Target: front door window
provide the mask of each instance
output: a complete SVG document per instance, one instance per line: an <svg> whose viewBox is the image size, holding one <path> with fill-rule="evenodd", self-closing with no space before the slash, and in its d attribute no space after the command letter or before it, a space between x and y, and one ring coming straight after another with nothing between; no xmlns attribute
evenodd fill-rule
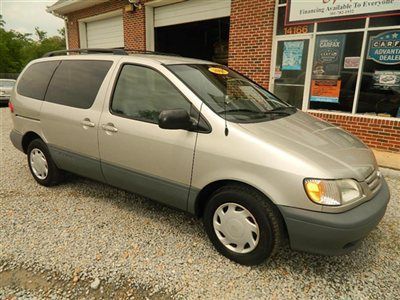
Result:
<svg viewBox="0 0 400 300"><path fill-rule="evenodd" d="M158 118L161 111L175 109L184 109L191 112L191 105L179 91L160 73L150 68L133 65L125 65L122 70L117 83L114 94L111 109L113 113L126 117L152 123L158 123Z"/></svg>

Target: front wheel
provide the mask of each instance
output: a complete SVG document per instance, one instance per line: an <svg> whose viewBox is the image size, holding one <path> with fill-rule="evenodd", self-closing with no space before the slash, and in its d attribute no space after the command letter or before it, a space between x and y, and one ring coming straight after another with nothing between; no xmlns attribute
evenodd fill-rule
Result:
<svg viewBox="0 0 400 300"><path fill-rule="evenodd" d="M223 187L215 192L211 197L205 208L204 217L204 223L207 234L215 247L221 254L238 263L245 265L254 265L259 264L276 252L280 245L283 237L283 223L279 212L275 206L263 195L259 192L247 186L235 185Z"/></svg>
<svg viewBox="0 0 400 300"><path fill-rule="evenodd" d="M28 163L31 173L36 181L41 185L49 187L55 185L61 181L63 176L62 171L57 168L51 157L50 153L46 144L40 139L35 139L29 144L27 152Z"/></svg>

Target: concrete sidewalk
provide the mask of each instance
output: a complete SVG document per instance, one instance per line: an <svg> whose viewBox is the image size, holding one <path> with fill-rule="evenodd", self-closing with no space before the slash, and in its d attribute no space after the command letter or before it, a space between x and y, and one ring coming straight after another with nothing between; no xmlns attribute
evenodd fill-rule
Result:
<svg viewBox="0 0 400 300"><path fill-rule="evenodd" d="M387 168L395 169L396 170L400 170L400 153L396 153L380 151L375 149L373 149L373 151L379 165L379 166Z"/></svg>

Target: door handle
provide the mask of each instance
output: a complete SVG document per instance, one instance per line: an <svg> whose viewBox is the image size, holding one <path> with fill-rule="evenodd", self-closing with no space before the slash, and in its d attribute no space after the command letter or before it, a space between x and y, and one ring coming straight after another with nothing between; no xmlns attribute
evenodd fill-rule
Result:
<svg viewBox="0 0 400 300"><path fill-rule="evenodd" d="M104 124L102 125L102 129L108 132L114 133L118 132L118 129L113 125L115 124L109 123L108 124Z"/></svg>
<svg viewBox="0 0 400 300"><path fill-rule="evenodd" d="M80 123L85 127L95 127L95 123L91 122L92 121L88 118L86 118Z"/></svg>

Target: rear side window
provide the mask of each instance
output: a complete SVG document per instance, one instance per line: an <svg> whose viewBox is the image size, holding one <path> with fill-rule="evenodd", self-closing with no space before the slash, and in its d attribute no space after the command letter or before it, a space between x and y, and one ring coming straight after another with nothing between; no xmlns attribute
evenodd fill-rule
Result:
<svg viewBox="0 0 400 300"><path fill-rule="evenodd" d="M33 98L39 100L43 100L49 83L50 79L59 63L59 61L50 61L37 63L32 64L23 74L18 84L17 91L20 95L27 97Z"/></svg>
<svg viewBox="0 0 400 300"><path fill-rule="evenodd" d="M61 62L60 66L57 69L50 83L45 99L45 101L78 108L87 109L91 107L97 95L101 85L112 64L112 61L98 61L66 60Z"/></svg>

